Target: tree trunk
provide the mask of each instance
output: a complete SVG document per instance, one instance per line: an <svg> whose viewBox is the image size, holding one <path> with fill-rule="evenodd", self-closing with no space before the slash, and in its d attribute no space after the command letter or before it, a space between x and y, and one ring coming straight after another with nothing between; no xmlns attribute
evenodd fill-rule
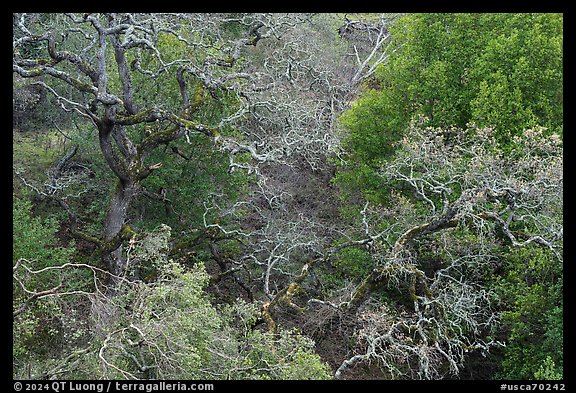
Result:
<svg viewBox="0 0 576 393"><path fill-rule="evenodd" d="M118 237L123 229L127 219L127 212L134 194L135 188L135 184L119 181L110 203L105 222L104 231L104 242L111 244L114 239ZM112 250L106 250L103 254L102 258L112 276L110 283L110 290L114 292L119 282L118 277L121 277L126 267L126 260L122 254L123 247L120 241L118 247Z"/></svg>
<svg viewBox="0 0 576 393"><path fill-rule="evenodd" d="M122 243L123 237L122 231L126 223L128 209L137 188L137 184L127 171L128 163L132 158L128 146L124 146L117 138L119 131L114 123L115 113L115 108L111 106L105 110L106 120L98 123L99 139L101 151L109 166L117 178L117 185L111 198L104 225L103 239L104 243L102 258L111 276L109 284L109 295L113 295L118 288L119 278L123 275L126 265L126 261L122 254ZM117 143L118 151L122 154L117 154L112 145L112 139Z"/></svg>

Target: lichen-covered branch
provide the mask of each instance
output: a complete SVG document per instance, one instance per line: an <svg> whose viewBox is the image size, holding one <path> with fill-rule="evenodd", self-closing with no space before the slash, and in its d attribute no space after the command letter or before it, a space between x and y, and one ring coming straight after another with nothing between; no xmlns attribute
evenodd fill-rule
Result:
<svg viewBox="0 0 576 393"><path fill-rule="evenodd" d="M562 222L551 220L547 212L559 208L562 202L562 181L561 142L554 136L545 136L542 129L528 130L517 141L519 149L514 157L502 156L490 137L492 130L474 128L472 132L414 127L402 142L402 148L394 159L382 168L382 177L403 181L414 190L413 197L428 207L429 217L425 223L410 223L412 205L392 211L398 221L405 213L406 223L389 247L377 249L373 257L376 262L372 271L357 287L344 307L357 313L364 327L358 331L359 352L344 360L334 375L341 379L355 364L367 362L376 364L392 378L438 379L445 374L458 375L463 366L466 354L471 351L489 352L492 347L505 344L486 337L486 332L498 322L497 314L491 307L493 294L482 286L483 269L497 256L493 254L499 244L521 247L537 244L551 250L557 258L562 259ZM373 302L369 295L378 289L391 287L405 291L408 307L403 307L401 312ZM434 244L447 260L444 265L431 269L426 259L418 256L418 244ZM474 233L474 242L464 244L450 233L457 230ZM366 206L363 213L364 229L369 228ZM448 142L443 138L447 134L456 139ZM397 195L400 204L408 202L401 196Z"/></svg>

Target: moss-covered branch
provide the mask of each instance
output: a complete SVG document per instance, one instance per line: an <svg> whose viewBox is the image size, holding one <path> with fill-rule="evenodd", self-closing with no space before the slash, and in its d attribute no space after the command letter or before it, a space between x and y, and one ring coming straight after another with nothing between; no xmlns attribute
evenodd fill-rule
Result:
<svg viewBox="0 0 576 393"><path fill-rule="evenodd" d="M87 241L98 246L98 247L102 247L103 246L103 242L100 238L93 236L87 234L83 232L76 229L72 229L70 232L74 237Z"/></svg>
<svg viewBox="0 0 576 393"><path fill-rule="evenodd" d="M408 265L403 265L397 266L394 264L375 267L356 289L353 294L347 306L347 310L353 310L357 308L369 294L387 282L395 270L404 269L409 274L414 278L409 287L411 301L416 299L416 283L420 285L426 295L430 294L422 272L416 266ZM436 232L444 229L456 227L458 220L454 218L455 213L450 211L450 215L434 220L431 222L413 227L403 233L396 241L386 257L394 260L401 258L401 254L409 242L420 236Z"/></svg>
<svg viewBox="0 0 576 393"><path fill-rule="evenodd" d="M137 232L135 232L129 224L124 224L118 234L111 239L110 240L101 242L100 250L104 253L109 253L117 249L124 241L129 240L136 236L137 236Z"/></svg>

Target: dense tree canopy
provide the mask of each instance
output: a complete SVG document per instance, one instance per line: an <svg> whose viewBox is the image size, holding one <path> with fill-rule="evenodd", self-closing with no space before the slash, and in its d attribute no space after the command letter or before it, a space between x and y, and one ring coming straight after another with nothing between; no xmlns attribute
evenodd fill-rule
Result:
<svg viewBox="0 0 576 393"><path fill-rule="evenodd" d="M549 132L562 133L563 109L562 15L555 14L421 14L407 15L391 27L392 40L390 44L394 55L386 64L377 69L369 88L341 118L349 132L345 140L355 158L356 172L347 179L348 183L358 176L354 186L374 194L381 187L371 179L372 170L394 151L394 143L400 139L409 122L416 116L425 116L429 126L465 128L468 123L496 129L495 138L510 149L513 144L513 138L524 130L536 126L546 127Z"/></svg>
<svg viewBox="0 0 576 393"><path fill-rule="evenodd" d="M562 14L316 14L56 13L13 15L13 377L19 379L559 379L563 376L563 146Z"/></svg>

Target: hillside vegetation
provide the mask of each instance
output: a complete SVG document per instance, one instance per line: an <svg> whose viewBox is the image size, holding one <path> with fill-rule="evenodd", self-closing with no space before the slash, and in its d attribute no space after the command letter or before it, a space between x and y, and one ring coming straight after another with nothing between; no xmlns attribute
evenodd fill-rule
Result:
<svg viewBox="0 0 576 393"><path fill-rule="evenodd" d="M300 14L95 14L13 14L13 379L234 379L371 379L562 380L563 371L563 15L550 13Z"/></svg>

